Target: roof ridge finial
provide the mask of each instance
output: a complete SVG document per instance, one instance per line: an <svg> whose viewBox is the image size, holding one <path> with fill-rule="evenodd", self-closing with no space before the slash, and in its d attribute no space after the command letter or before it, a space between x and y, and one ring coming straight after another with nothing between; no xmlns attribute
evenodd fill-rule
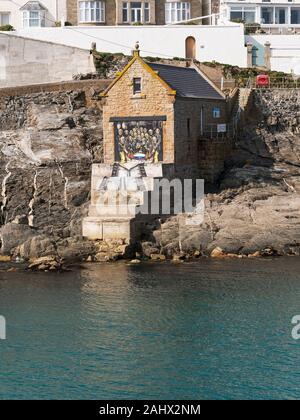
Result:
<svg viewBox="0 0 300 420"><path fill-rule="evenodd" d="M139 56L140 54L140 48L139 41L136 41L134 52L134 56Z"/></svg>

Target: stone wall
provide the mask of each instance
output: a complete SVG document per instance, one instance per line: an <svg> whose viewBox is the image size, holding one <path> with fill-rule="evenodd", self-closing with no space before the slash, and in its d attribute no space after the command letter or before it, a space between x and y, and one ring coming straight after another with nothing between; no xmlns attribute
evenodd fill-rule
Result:
<svg viewBox="0 0 300 420"><path fill-rule="evenodd" d="M108 97L103 110L103 127L105 140L104 149L104 163L113 163L115 160L114 137L114 123L109 121L111 117L150 116L166 116L166 121L164 122L163 135L163 158L166 163L174 163L174 132L173 128L174 124L174 96L170 95L166 87L155 77L144 68L140 61L137 60L115 85L108 91ZM133 90L132 81L134 77L142 77L142 94L138 95L133 95Z"/></svg>
<svg viewBox="0 0 300 420"><path fill-rule="evenodd" d="M105 0L105 25L120 25L124 24L122 16L123 0ZM156 24L161 25L165 25L165 8L166 0L148 0L148 3L150 3L150 20L149 24L155 25ZM67 21L75 25L79 24L82 25L79 21L78 12L78 0L67 0ZM191 18L199 17L202 16L202 0L191 0ZM92 25L103 25L103 23L96 23ZM147 0L142 0L143 3ZM91 23L86 24L91 26Z"/></svg>
<svg viewBox="0 0 300 420"><path fill-rule="evenodd" d="M177 98L175 105L175 158L176 165L186 167L188 176L189 166L192 174L197 174L198 165L202 158L201 152L203 145L201 131L201 107L202 109L202 130L205 132L209 127L213 127L215 131L217 124L227 123L227 105L226 101L202 100L186 100ZM217 106L221 111L221 117L217 119L213 118L213 108ZM199 151L200 153L200 161L199 158Z"/></svg>
<svg viewBox="0 0 300 420"><path fill-rule="evenodd" d="M207 187L211 185L216 183L225 169L225 163L228 158L232 155L234 147L234 140L231 136L220 139L215 138L209 139L201 139L199 142L199 148L197 156L199 161L198 164L199 174L205 181Z"/></svg>
<svg viewBox="0 0 300 420"><path fill-rule="evenodd" d="M78 23L78 18L77 13L78 9L78 0L66 0L67 2L67 13L66 20L72 24L73 25L77 25Z"/></svg>

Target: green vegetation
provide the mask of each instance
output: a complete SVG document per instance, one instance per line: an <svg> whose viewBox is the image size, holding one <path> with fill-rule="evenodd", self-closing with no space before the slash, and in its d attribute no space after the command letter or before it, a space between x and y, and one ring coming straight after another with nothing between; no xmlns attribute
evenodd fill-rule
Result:
<svg viewBox="0 0 300 420"><path fill-rule="evenodd" d="M162 60L162 58L158 57L146 56L148 57L144 57L142 58L149 62L157 62Z"/></svg>
<svg viewBox="0 0 300 420"><path fill-rule="evenodd" d="M2 25L4 26L0 26L0 31L14 31L14 27L11 25Z"/></svg>
<svg viewBox="0 0 300 420"><path fill-rule="evenodd" d="M117 66L121 59L126 58L126 56L122 53L115 53L115 54L104 52L99 52L95 50L91 50L91 54L93 55L94 62L96 69L97 73L102 77L106 79L108 71L114 64Z"/></svg>
<svg viewBox="0 0 300 420"><path fill-rule="evenodd" d="M61 21L56 21L55 23L55 27L61 27ZM63 24L66 26L72 26L72 23L71 23L67 21Z"/></svg>
<svg viewBox="0 0 300 420"><path fill-rule="evenodd" d="M240 68L240 67L227 64L224 64L213 61L214 62L203 62L200 64L213 68L219 68L222 72L225 79L231 79L235 80L237 86L241 87L247 85L248 79L254 79L261 74L265 74L269 76L273 86L277 86L292 87L296 84L292 74L288 74L283 72L273 71L269 71L265 69L257 67L249 68Z"/></svg>

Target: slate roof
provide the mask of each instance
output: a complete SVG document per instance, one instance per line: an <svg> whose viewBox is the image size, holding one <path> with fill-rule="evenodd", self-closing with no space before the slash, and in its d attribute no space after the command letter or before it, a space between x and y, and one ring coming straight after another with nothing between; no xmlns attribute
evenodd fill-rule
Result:
<svg viewBox="0 0 300 420"><path fill-rule="evenodd" d="M27 3L20 8L20 10L33 11L47 11L47 9L38 1L28 1Z"/></svg>
<svg viewBox="0 0 300 420"><path fill-rule="evenodd" d="M194 98L213 99L224 100L224 97L199 73L193 68L188 68L169 65L153 63L147 63L154 71L158 72L158 75L172 88L176 91L178 96L183 97Z"/></svg>

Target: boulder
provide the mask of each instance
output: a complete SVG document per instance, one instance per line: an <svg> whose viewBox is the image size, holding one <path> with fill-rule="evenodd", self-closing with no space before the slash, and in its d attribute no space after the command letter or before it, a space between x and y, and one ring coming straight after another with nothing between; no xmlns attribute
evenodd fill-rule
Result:
<svg viewBox="0 0 300 420"><path fill-rule="evenodd" d="M226 255L223 250L222 248L218 247L217 247L213 249L210 255L213 258L224 258L225 255L226 257Z"/></svg>
<svg viewBox="0 0 300 420"><path fill-rule="evenodd" d="M46 271L62 271L64 268L61 260L56 257L58 256L52 255L47 255L49 256L39 257L41 258L32 259L28 268L33 270Z"/></svg>
<svg viewBox="0 0 300 420"><path fill-rule="evenodd" d="M153 254L159 254L159 250L157 246L151 242L141 242L142 252L145 256L150 257L152 253Z"/></svg>
<svg viewBox="0 0 300 420"><path fill-rule="evenodd" d="M16 248L14 254L26 260L30 259L37 258L49 255L56 255L56 248L55 244L52 240L47 237L43 235L39 235L29 239L25 242Z"/></svg>
<svg viewBox="0 0 300 420"><path fill-rule="evenodd" d="M1 244L0 253L3 255L10 255L14 253L15 248L22 244L30 238L31 238L36 234L35 230L27 225L14 223L9 223L1 227L0 232L0 240Z"/></svg>
<svg viewBox="0 0 300 420"><path fill-rule="evenodd" d="M150 256L151 260L158 261L162 261L166 260L166 256L162 254L151 254Z"/></svg>

